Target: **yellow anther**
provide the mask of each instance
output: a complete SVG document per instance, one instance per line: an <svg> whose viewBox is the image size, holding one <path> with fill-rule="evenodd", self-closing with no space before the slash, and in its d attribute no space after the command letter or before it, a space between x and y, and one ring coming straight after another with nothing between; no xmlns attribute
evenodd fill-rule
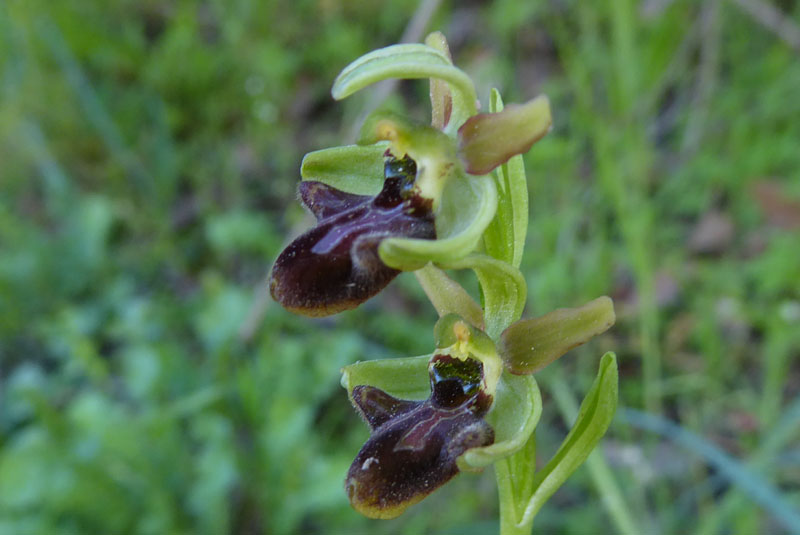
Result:
<svg viewBox="0 0 800 535"><path fill-rule="evenodd" d="M381 120L376 127L376 132L378 139L392 141L396 141L398 137L398 132L396 126L392 121L388 120Z"/></svg>
<svg viewBox="0 0 800 535"><path fill-rule="evenodd" d="M462 321L458 321L453 324L453 331L457 339L461 342L468 342L471 337L470 329L466 323Z"/></svg>

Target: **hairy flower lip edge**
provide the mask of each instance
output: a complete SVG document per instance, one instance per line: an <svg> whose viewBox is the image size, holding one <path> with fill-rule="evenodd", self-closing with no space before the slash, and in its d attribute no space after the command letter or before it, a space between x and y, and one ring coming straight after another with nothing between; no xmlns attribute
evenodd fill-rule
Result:
<svg viewBox="0 0 800 535"><path fill-rule="evenodd" d="M542 412L541 392L533 375L521 376L503 373L494 396L493 405L484 417L495 432L495 441L492 445L468 449L456 459L459 470L466 472L478 472L490 465L519 451L536 428ZM435 353L419 356L356 362L342 368L341 385L347 392L352 404L352 392L356 386L367 385L380 389L396 398L417 401L423 401L431 395L427 371L430 360Z"/></svg>
<svg viewBox="0 0 800 535"><path fill-rule="evenodd" d="M326 316L356 307L378 293L398 275L399 271L385 264L380 258L378 250L382 241L393 236L405 236L429 240L436 238L434 218L428 201L412 193L406 193L403 175L388 175L391 161L387 160L384 169L385 177L382 190L376 196L366 196L349 193L316 181L302 181L298 187L301 203L314 214L317 220L316 224L285 247L272 267L269 283L270 292L273 298L288 310L311 317ZM412 167L409 173L415 173L416 169Z"/></svg>
<svg viewBox="0 0 800 535"><path fill-rule="evenodd" d="M366 516L374 518L394 518L445 484L460 472L458 460L466 450L493 444L495 432L485 419L493 400L480 386L483 382L483 364L475 359L462 360L437 351L427 363L430 393L425 401L410 401L397 398L376 387L356 384L349 393L351 403L370 428L370 436L356 456L345 479L345 487L352 506Z"/></svg>

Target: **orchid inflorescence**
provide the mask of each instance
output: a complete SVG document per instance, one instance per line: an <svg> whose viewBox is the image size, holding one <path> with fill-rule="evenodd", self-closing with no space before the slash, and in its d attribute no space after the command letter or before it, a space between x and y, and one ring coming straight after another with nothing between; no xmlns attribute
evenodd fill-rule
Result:
<svg viewBox="0 0 800 535"><path fill-rule="evenodd" d="M372 433L349 469L344 485L353 508L372 518L394 518L462 471L478 471L494 463L498 479L502 533L529 533L534 515L555 490L584 461L606 431L617 405L617 361L611 352L602 357L597 378L582 405L576 422L555 456L537 472L533 455L534 433L541 411L541 395L532 374L615 323L612 301L604 296L576 309L560 309L537 318L520 319L528 293L520 268L528 222L528 194L522 155L551 128L550 104L545 96L504 108L499 92L492 89L488 113L479 113L474 86L464 72L454 66L444 36L436 31L422 44L395 45L365 54L341 71L331 92L338 101L371 84L389 78L430 79L432 125L419 124L391 113L375 113L365 121L358 144L310 152L302 161L299 198L316 218L316 225L290 243L275 262L270 280L271 295L288 310L310 316L324 316L355 308L387 286L402 271L413 271L440 317L434 328L435 350L427 356L358 362L343 368L342 383ZM444 270L472 269L480 282L481 305Z"/></svg>

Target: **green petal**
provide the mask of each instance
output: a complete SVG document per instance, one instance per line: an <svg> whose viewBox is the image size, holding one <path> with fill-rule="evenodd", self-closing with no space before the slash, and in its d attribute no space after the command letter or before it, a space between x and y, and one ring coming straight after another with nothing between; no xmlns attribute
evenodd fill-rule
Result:
<svg viewBox="0 0 800 535"><path fill-rule="evenodd" d="M597 377L581 405L577 419L558 451L545 467L535 475L534 491L525 508L524 514L518 525L523 526L529 523L546 501L586 459L608 429L616 409L618 394L618 375L616 358L613 353L606 353L601 360Z"/></svg>
<svg viewBox="0 0 800 535"><path fill-rule="evenodd" d="M493 181L487 177L461 175L449 180L442 195L440 207L436 215L437 240L430 240L399 238L388 238L381 243L379 250L381 260L387 265L396 269L411 271L419 269L429 262L445 263L463 258L475 249L484 231L494 216L497 204L497 193Z"/></svg>
<svg viewBox="0 0 800 535"><path fill-rule="evenodd" d="M494 170L493 176L497 184L498 196L498 207L496 215L484 234L484 241L487 254L497 259L519 267L522 258L528 222L528 193L527 182L522 155L516 155ZM489 110L493 113L503 111L503 103L499 93L496 89L492 89Z"/></svg>
<svg viewBox="0 0 800 535"><path fill-rule="evenodd" d="M605 331L615 323L613 303L610 298L603 296L577 308L566 308L553 311L540 317L527 319L516 322L503 332L498 342L498 350L506 365L513 374L527 374L534 373L552 362L573 348L585 343L594 336Z"/></svg>
<svg viewBox="0 0 800 535"><path fill-rule="evenodd" d="M485 325L485 332L493 339L497 339L501 332L521 316L527 296L527 288L525 280L518 269L506 263L482 254L474 254L462 259L443 263L442 267L453 269L472 269L478 278L483 293Z"/></svg>
<svg viewBox="0 0 800 535"><path fill-rule="evenodd" d="M539 388L532 376L515 376L504 372L496 390L494 404L486 419L495 431L495 443L489 446L471 449L464 453L458 460L458 467L463 470L474 470L479 469L511 455L523 447L534 430L541 414L542 404Z"/></svg>
<svg viewBox="0 0 800 535"><path fill-rule="evenodd" d="M531 146L548 132L552 123L549 101L546 96L540 96L524 104L511 104L501 112L479 114L471 117L459 128L460 156L466 170L472 174L486 174L515 155L527 152Z"/></svg>
<svg viewBox="0 0 800 535"><path fill-rule="evenodd" d="M457 128L470 116L476 112L476 94L472 82L464 72L453 66L445 54L429 46L421 44L404 44L391 46L373 51L359 58L343 69L335 81L332 90L332 96L337 100L344 99L364 87L388 78L414 79L425 78L441 79L449 84L453 95L453 113L450 123L450 127Z"/></svg>
<svg viewBox="0 0 800 535"><path fill-rule="evenodd" d="M388 147L388 143L383 142L366 146L356 145L341 146L316 151L306 154L301 165L301 175L304 180L311 180L321 182L346 192L363 195L375 195L380 192L384 182L384 153Z"/></svg>
<svg viewBox="0 0 800 535"><path fill-rule="evenodd" d="M359 362L346 366L342 370L341 383L351 397L354 386L369 385L380 389L393 396L401 399L424 400L430 395L430 385L428 371L428 364L432 355L423 356L375 360Z"/></svg>
<svg viewBox="0 0 800 535"><path fill-rule="evenodd" d="M433 77L430 81L430 96L432 111L431 115L432 119L431 123L433 127L442 130L449 122L452 111L452 96L449 86L444 82ZM426 37L425 43L435 49L446 55L452 63L452 59L446 39L442 33L437 31L430 34Z"/></svg>

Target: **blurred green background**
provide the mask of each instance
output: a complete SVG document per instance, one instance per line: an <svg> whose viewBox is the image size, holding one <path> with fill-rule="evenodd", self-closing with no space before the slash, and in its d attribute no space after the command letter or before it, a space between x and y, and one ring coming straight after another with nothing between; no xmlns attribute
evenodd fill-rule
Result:
<svg viewBox="0 0 800 535"><path fill-rule="evenodd" d="M498 512L492 471L459 477L395 521L369 521L351 511L342 487L346 470L367 434L338 383L340 367L355 360L424 354L431 350L435 313L409 273L357 310L319 321L292 316L266 295L265 276L282 246L311 222L294 199L303 153L352 141L361 116L383 100L373 89L337 104L328 95L334 77L349 61L372 49L439 29L448 36L456 63L474 78L484 104L493 85L512 103L545 93L552 99L554 130L526 156L531 196L530 228L523 268L529 287L528 317L609 294L616 302L619 322L610 332L568 355L540 375L546 406L538 429L540 462L552 455L569 426L569 402L586 392L603 350L616 350L621 360L621 407L591 471L582 467L545 507L533 526L540 533L672 533L739 534L800 532L800 298L800 2L792 0L659 0L598 2L513 0L454 2L306 0L163 1L7 0L0 2L0 534L357 534L496 533ZM383 104L420 119L429 117L426 82L402 82Z"/></svg>

